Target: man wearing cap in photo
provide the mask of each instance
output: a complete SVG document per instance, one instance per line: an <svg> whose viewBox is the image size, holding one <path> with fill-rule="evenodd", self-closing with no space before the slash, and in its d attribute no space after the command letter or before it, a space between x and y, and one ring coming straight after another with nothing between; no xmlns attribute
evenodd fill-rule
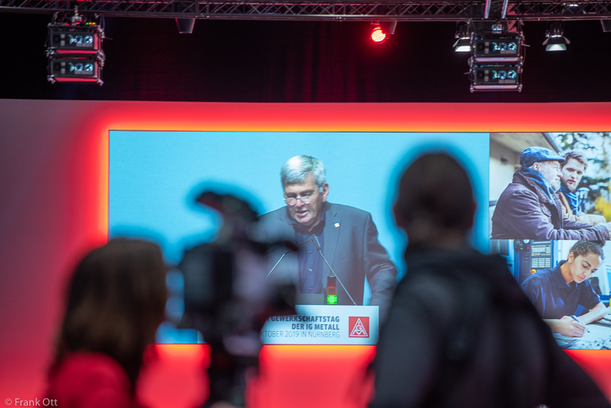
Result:
<svg viewBox="0 0 611 408"><path fill-rule="evenodd" d="M572 240L610 240L611 223L604 223L594 226L563 218L561 205L557 193L561 185L561 165L565 158L546 148L540 147L530 147L522 151L520 158L521 167L515 171L512 182L502 193L497 203L492 220L492 239Z"/></svg>

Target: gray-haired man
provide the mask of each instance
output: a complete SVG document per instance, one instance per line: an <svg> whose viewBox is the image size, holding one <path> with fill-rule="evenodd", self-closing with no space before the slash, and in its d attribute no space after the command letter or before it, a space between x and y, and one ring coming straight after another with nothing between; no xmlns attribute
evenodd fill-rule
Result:
<svg viewBox="0 0 611 408"><path fill-rule="evenodd" d="M366 277L372 292L370 304L380 306L380 317L385 315L396 281L396 268L379 242L377 229L369 213L352 207L328 203L329 186L326 181L324 165L321 161L310 156L299 155L289 159L280 172L286 205L262 216L259 223L263 233L267 238L290 240L300 248L285 255L281 251L270 254L270 261L273 266L270 277L291 281L296 287L301 298L320 299L325 292L329 275L337 274L337 303L347 305L363 305L364 285Z"/></svg>

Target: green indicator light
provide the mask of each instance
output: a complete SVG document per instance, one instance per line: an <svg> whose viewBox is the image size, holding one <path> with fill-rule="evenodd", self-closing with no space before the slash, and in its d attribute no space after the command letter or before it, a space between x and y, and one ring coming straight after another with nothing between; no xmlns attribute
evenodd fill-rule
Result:
<svg viewBox="0 0 611 408"><path fill-rule="evenodd" d="M337 304L337 295L328 295L327 298L327 304Z"/></svg>

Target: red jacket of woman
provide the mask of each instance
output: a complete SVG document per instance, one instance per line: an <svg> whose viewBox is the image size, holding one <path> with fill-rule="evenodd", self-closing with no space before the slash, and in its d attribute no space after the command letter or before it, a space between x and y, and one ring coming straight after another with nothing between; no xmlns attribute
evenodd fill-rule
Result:
<svg viewBox="0 0 611 408"><path fill-rule="evenodd" d="M55 405L64 408L145 408L139 402L132 391L127 374L118 362L105 354L86 352L69 353L61 362L58 367L54 367L50 372L48 380L49 387L44 397L58 401Z"/></svg>

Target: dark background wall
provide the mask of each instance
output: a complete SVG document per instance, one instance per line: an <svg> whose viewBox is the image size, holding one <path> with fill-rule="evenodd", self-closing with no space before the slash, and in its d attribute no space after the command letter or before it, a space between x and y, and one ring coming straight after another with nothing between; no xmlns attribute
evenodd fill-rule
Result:
<svg viewBox="0 0 611 408"><path fill-rule="evenodd" d="M193 35L179 35L174 19L145 19L110 17L105 19L107 40L103 42L107 60L103 72L104 85L76 84L50 84L46 80L45 38L51 15L35 14L0 13L0 98L114 100L280 102L526 102L611 101L611 83L608 72L611 61L611 33L603 33L599 21L569 22L565 23L565 35L572 41L567 52L545 52L543 45L546 22L526 22L524 28L527 45L522 92L491 92L470 94L469 89L467 55L453 53L455 23L399 23L394 36L379 47L368 42L369 22L196 21Z"/></svg>

